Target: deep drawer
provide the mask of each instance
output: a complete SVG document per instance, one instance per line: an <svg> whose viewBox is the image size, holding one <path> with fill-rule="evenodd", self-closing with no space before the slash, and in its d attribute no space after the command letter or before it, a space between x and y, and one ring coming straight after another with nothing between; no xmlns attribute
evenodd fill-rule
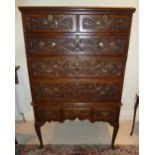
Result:
<svg viewBox="0 0 155 155"><path fill-rule="evenodd" d="M130 30L131 16L129 15L112 15L105 14L101 15L80 15L80 31L83 32L110 32L128 32Z"/></svg>
<svg viewBox="0 0 155 155"><path fill-rule="evenodd" d="M55 78L59 77L68 78L84 78L82 77L89 78L118 78L123 76L125 62L126 61L119 58L105 58L101 57L83 56L71 56L67 57L61 57L41 58L29 58L29 63L31 75L35 78Z"/></svg>
<svg viewBox="0 0 155 155"><path fill-rule="evenodd" d="M122 83L118 81L114 80L105 80L107 81L101 80L81 79L53 79L45 80L41 79L43 80L33 80L33 83L31 84L33 101L37 103L51 102L52 105L52 101L57 103L66 101L70 103L70 100L74 101L75 103L79 102L86 103L104 102L105 101L107 102L120 101L121 97Z"/></svg>
<svg viewBox="0 0 155 155"><path fill-rule="evenodd" d="M70 34L62 36L61 35L57 36L41 34L35 34L31 35L28 35L27 39L27 43L28 55L47 55L45 56L52 55L77 55L81 54L92 55L114 55L118 56L122 55L126 55L128 46L128 38L127 36L119 35L98 35L94 36L86 35L78 34L80 35L72 35Z"/></svg>
<svg viewBox="0 0 155 155"><path fill-rule="evenodd" d="M25 14L23 18L24 19L25 27L26 30L32 32L72 32L76 31L76 15L58 14L49 14L43 13L45 14Z"/></svg>

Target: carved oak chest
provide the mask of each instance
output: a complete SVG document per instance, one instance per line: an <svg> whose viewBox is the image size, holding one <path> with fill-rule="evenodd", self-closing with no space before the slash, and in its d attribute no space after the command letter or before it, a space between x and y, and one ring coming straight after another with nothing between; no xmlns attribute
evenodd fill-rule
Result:
<svg viewBox="0 0 155 155"><path fill-rule="evenodd" d="M110 123L114 128L111 146L114 147L114 143L119 126L119 116L121 104L121 99L124 75L125 67L127 56L129 41L132 15L135 10L134 8L93 8L49 7L19 7L22 13L23 25L27 58L28 69L32 96L32 104L34 109L35 121L35 127L40 143L41 148L43 145L40 128L46 121L58 121L62 122L67 119L73 120L77 118L81 120L87 119L92 122L97 121L105 121Z"/></svg>

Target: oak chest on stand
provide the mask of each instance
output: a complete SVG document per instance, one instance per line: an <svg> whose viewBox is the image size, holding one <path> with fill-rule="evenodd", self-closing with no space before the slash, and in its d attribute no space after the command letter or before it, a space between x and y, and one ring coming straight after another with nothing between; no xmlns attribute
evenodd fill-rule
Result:
<svg viewBox="0 0 155 155"><path fill-rule="evenodd" d="M35 121L35 127L40 143L40 147L43 148L43 143L40 128L46 121L58 121L62 122L67 119L72 120L76 118L82 120L87 119L92 122L99 121L109 122L114 128L111 145L114 148L114 143L119 127L119 116L121 104L121 100L125 67L127 57L130 33L132 17L132 15L135 10L134 8L101 8L49 7L19 7L22 14L27 61L32 98L32 104L34 109Z"/></svg>

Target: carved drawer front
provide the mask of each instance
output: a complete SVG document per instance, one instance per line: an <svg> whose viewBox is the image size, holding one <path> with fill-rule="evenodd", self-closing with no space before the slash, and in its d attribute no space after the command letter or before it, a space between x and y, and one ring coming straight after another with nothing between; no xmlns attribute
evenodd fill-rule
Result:
<svg viewBox="0 0 155 155"><path fill-rule="evenodd" d="M110 109L96 108L93 110L93 116L94 120L101 120L110 121L114 121L117 119L116 115L117 117L117 112L114 110L112 109L108 110Z"/></svg>
<svg viewBox="0 0 155 155"><path fill-rule="evenodd" d="M36 107L35 111L35 115L37 120L39 121L40 119L40 121L43 120L41 121L45 120L49 121L52 120L59 121L61 117L61 112L60 108L55 108L45 107L47 108L42 107L41 109L41 106L38 110Z"/></svg>
<svg viewBox="0 0 155 155"><path fill-rule="evenodd" d="M56 36L42 34L38 35L30 35L29 34L27 43L28 47L28 54L35 55L62 55L79 54L98 55L121 55L126 54L127 50L127 43L128 39L126 36L122 36L102 35L96 36L76 35Z"/></svg>
<svg viewBox="0 0 155 155"><path fill-rule="evenodd" d="M64 79L58 80L60 79L46 80L48 79L45 80L33 80L32 91L33 100L37 103L52 102L50 103L62 102L66 101L70 102L70 100L73 102L93 102L91 103L98 102L102 102L106 101L108 102L119 101L121 97L121 83L113 80L109 81L98 80L84 79Z"/></svg>
<svg viewBox="0 0 155 155"><path fill-rule="evenodd" d="M60 76L63 77L67 78L68 77L75 77L73 78L82 77L86 77L93 78L98 77L102 78L107 77L118 77L122 76L124 68L124 61L120 60L122 59L114 58L109 58L111 59L105 58L107 59L100 57L94 57L88 56L90 57L78 56L72 56L70 57L62 57L42 58L34 58L30 59L30 67L31 73L33 76L34 77L51 78L55 78Z"/></svg>
<svg viewBox="0 0 155 155"><path fill-rule="evenodd" d="M91 109L89 108L64 108L63 111L63 118L66 119L73 119L78 118L83 119L87 119L91 118Z"/></svg>
<svg viewBox="0 0 155 155"><path fill-rule="evenodd" d="M130 24L131 16L127 15L108 15L104 14L102 15L80 15L80 31L83 32L90 32L99 31L101 32L108 31L112 32L117 31L123 31L128 32L130 28Z"/></svg>
<svg viewBox="0 0 155 155"><path fill-rule="evenodd" d="M41 32L39 31L48 32L72 32L76 30L76 15L72 15L52 14L27 14L24 16L25 26L27 31L34 32Z"/></svg>

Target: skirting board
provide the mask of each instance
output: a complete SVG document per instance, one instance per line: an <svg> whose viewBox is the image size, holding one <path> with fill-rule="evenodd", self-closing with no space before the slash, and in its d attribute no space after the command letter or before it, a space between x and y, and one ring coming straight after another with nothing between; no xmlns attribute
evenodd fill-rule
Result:
<svg viewBox="0 0 155 155"><path fill-rule="evenodd" d="M120 114L120 120L132 120L133 118L133 111L127 111L123 110L125 111L122 110ZM33 112L27 112L29 113L24 113L25 119L29 121L33 121L34 119L34 117ZM19 114L19 118L17 115L15 119L17 120L15 121L21 121L22 118ZM136 119L137 120L139 120L139 112L137 108Z"/></svg>

